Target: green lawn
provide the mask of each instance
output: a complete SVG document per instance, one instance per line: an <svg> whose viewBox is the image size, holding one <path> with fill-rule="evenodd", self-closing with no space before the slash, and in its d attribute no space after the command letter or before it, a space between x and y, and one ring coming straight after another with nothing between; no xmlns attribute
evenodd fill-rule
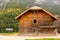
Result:
<svg viewBox="0 0 60 40"><path fill-rule="evenodd" d="M25 39L28 40L60 40L60 38L44 38L42 39Z"/></svg>
<svg viewBox="0 0 60 40"><path fill-rule="evenodd" d="M18 32L9 32L7 33L0 33L2 35L8 36L13 35L18 35Z"/></svg>

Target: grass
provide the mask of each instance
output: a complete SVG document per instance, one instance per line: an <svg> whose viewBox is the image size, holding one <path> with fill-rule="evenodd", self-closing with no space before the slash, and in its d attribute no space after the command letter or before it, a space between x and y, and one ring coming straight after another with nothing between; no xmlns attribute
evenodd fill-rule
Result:
<svg viewBox="0 0 60 40"><path fill-rule="evenodd" d="M9 32L7 33L0 33L2 35L8 36L13 35L18 35L18 32Z"/></svg>
<svg viewBox="0 0 60 40"><path fill-rule="evenodd" d="M43 40L60 40L59 38L43 38L45 39L40 39Z"/></svg>
<svg viewBox="0 0 60 40"><path fill-rule="evenodd" d="M42 39L25 39L28 40L60 40L60 38L44 38Z"/></svg>

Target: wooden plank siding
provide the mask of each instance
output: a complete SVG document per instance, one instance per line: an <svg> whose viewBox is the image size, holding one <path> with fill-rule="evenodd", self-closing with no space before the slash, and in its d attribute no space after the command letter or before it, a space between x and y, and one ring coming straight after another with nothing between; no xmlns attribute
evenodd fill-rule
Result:
<svg viewBox="0 0 60 40"><path fill-rule="evenodd" d="M52 17L46 13L41 10L38 10L38 13L37 13L36 12L34 13L34 11L36 11L35 9L34 11L31 10L26 13L26 14L22 15L22 17L20 17L20 19L19 19L19 24L20 25L19 28L20 28L20 33L22 31L22 32L27 33L26 31L28 31L28 33L34 31L35 29L34 28L36 28L36 31L38 28L40 29L39 27L41 27L41 26L53 26L53 21L52 21ZM36 20L38 22L34 23L34 20ZM51 30L49 31L50 32L52 29L49 27ZM34 30L31 29L33 28ZM49 30L47 29L46 31ZM46 21L44 22L44 21ZM46 22L48 22L46 23ZM45 25L44 24L45 23ZM47 24L47 25L46 24ZM49 24L49 25L48 24ZM30 29L29 28L30 28ZM44 29L44 28L43 28ZM44 31L44 30L43 30Z"/></svg>
<svg viewBox="0 0 60 40"><path fill-rule="evenodd" d="M27 27L31 25L32 22L34 24L33 20L35 19L37 21L36 25L37 24L41 22L45 22L44 21L49 22L49 24L53 24L52 17L49 15L40 11L42 13L37 13L35 14L31 11L28 12L21 17L20 17L19 21L21 25L25 25ZM47 26L49 26L48 24ZM27 24L28 24L28 25L27 26Z"/></svg>

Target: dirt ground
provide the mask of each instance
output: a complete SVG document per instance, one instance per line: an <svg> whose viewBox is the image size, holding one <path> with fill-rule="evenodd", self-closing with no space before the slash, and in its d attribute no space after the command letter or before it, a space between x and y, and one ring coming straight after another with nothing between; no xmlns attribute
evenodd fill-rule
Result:
<svg viewBox="0 0 60 40"><path fill-rule="evenodd" d="M46 38L60 38L60 34L59 34L56 36L18 36L14 34L14 35L7 36L3 35L0 35L0 40L20 40L31 39L35 39Z"/></svg>

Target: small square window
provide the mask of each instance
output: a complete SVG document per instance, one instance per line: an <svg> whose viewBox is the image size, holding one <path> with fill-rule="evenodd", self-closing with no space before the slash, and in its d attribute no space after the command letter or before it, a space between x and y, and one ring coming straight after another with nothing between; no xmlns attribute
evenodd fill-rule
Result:
<svg viewBox="0 0 60 40"><path fill-rule="evenodd" d="M33 20L35 24L36 22L35 18L34 20Z"/></svg>
<svg viewBox="0 0 60 40"><path fill-rule="evenodd" d="M36 14L38 13L38 10L34 10L33 13Z"/></svg>

